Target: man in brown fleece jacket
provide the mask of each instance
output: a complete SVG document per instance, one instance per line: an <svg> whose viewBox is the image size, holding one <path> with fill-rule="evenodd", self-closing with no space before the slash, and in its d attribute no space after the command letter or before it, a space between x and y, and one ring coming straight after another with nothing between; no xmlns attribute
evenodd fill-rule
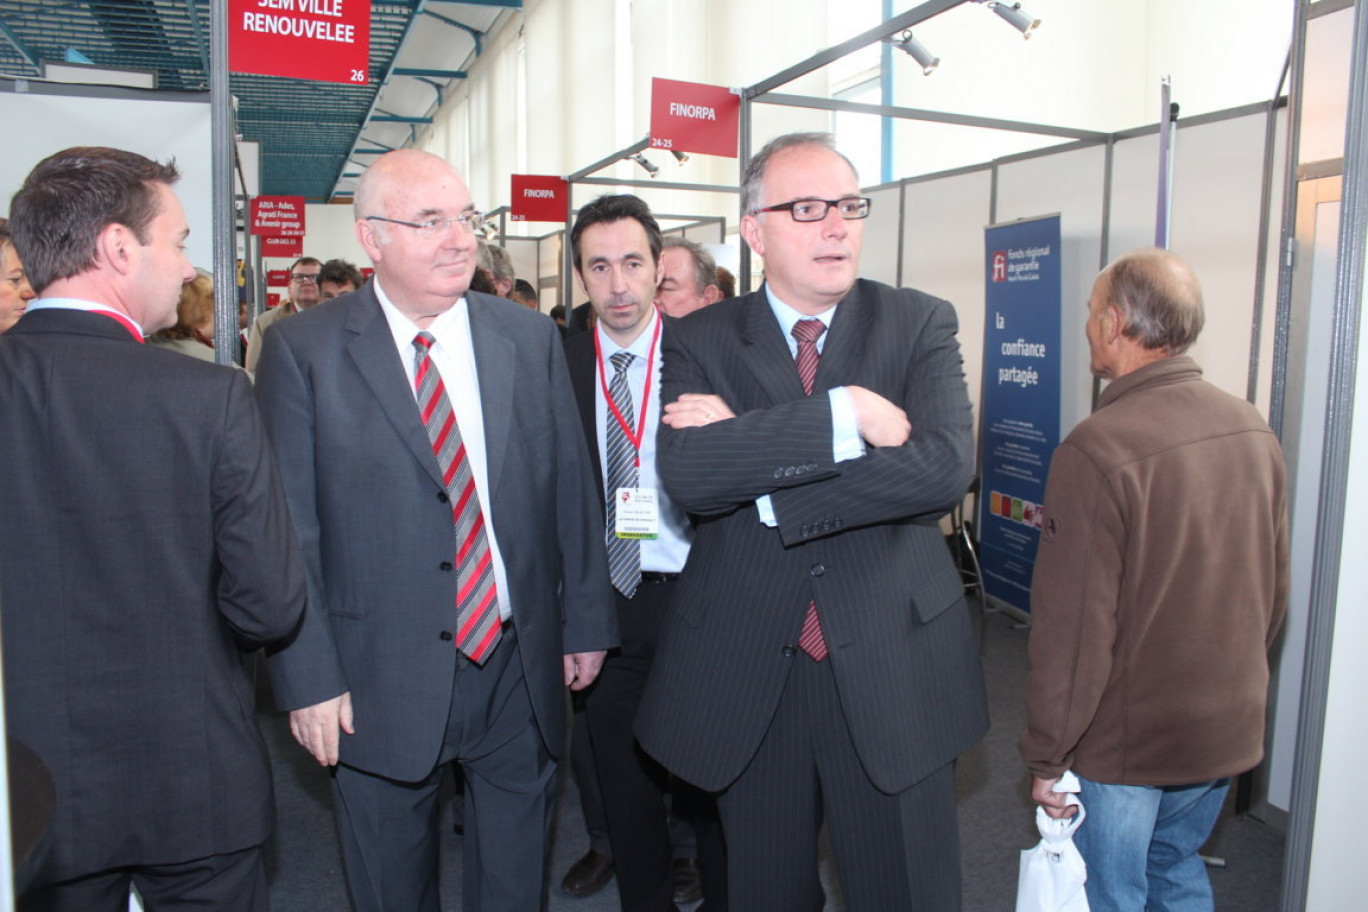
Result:
<svg viewBox="0 0 1368 912"><path fill-rule="evenodd" d="M1255 766L1262 758L1268 669L1266 651L1284 615L1288 588L1288 529L1285 469L1277 439L1255 408L1203 381L1197 363L1183 355L1202 329L1201 287L1191 269L1174 254L1154 249L1129 253L1100 273L1092 292L1086 329L1093 373L1110 381L1094 414L1078 425L1055 453L1046 490L1044 529L1033 578L1027 730L1018 746L1034 778L1032 796L1054 818L1072 814L1052 787L1067 768L1078 774L1087 819L1074 838L1088 866L1087 895L1092 910L1210 910L1212 894L1198 850L1209 836L1232 777Z"/></svg>

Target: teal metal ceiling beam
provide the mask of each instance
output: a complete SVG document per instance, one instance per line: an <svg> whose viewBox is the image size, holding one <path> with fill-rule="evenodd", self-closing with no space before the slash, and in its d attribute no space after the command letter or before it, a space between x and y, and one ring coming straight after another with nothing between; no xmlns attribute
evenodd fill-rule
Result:
<svg viewBox="0 0 1368 912"><path fill-rule="evenodd" d="M40 69L37 56L27 47L2 19L0 19L0 33L16 51L28 64L37 73Z"/></svg>
<svg viewBox="0 0 1368 912"><path fill-rule="evenodd" d="M184 0L190 21L196 48L199 53L202 67L205 73L209 73L210 67L208 49L199 17L197 0Z"/></svg>
<svg viewBox="0 0 1368 912"><path fill-rule="evenodd" d="M406 116L392 115L377 115L370 118L370 123L391 123L414 124L429 124L434 121L431 117Z"/></svg>
<svg viewBox="0 0 1368 912"><path fill-rule="evenodd" d="M466 79L468 75L465 70L453 70L422 68L396 67L391 71L391 75L399 76Z"/></svg>
<svg viewBox="0 0 1368 912"><path fill-rule="evenodd" d="M461 30L470 35L474 42L476 57L482 53L482 38L484 33L465 24L427 9L422 11L424 15Z"/></svg>
<svg viewBox="0 0 1368 912"><path fill-rule="evenodd" d="M458 0L467 5L498 7L512 9L523 9L523 4L522 0Z"/></svg>

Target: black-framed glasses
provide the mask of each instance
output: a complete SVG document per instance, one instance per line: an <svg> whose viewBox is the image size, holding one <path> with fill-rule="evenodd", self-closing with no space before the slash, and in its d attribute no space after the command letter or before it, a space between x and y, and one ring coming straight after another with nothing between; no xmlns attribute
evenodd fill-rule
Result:
<svg viewBox="0 0 1368 912"><path fill-rule="evenodd" d="M364 220L390 223L412 228L423 238L430 238L446 233L454 226L458 226L474 234L483 223L486 215L482 212L477 210L469 210L455 216L430 218L422 222L413 222L378 216L367 216Z"/></svg>
<svg viewBox="0 0 1368 912"><path fill-rule="evenodd" d="M835 207L840 218L847 220L858 220L867 218L870 213L871 199L864 197L847 197L842 199L830 200L811 198L805 198L757 209L756 212L770 212L787 211L796 222L816 222L825 219L831 208Z"/></svg>
<svg viewBox="0 0 1368 912"><path fill-rule="evenodd" d="M320 277L320 273L292 273L290 276L291 281L298 284L308 281L317 284Z"/></svg>

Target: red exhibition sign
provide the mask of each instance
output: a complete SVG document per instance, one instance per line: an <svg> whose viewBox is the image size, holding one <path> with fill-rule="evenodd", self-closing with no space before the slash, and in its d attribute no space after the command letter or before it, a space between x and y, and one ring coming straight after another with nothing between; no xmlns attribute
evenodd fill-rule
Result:
<svg viewBox="0 0 1368 912"><path fill-rule="evenodd" d="M729 88L657 78L653 78L652 92L650 146L655 148L736 158L738 153L740 97Z"/></svg>
<svg viewBox="0 0 1368 912"><path fill-rule="evenodd" d="M303 238L296 236L287 236L277 237L265 236L260 239L262 257L287 258L295 258L302 256L303 246Z"/></svg>
<svg viewBox="0 0 1368 912"><path fill-rule="evenodd" d="M510 218L514 221L563 222L567 216L568 184L564 179L554 176L513 174L511 178L511 195Z"/></svg>
<svg viewBox="0 0 1368 912"><path fill-rule="evenodd" d="M251 200L251 214L250 233L264 237L303 237L305 233L305 201L303 196L259 196Z"/></svg>
<svg viewBox="0 0 1368 912"><path fill-rule="evenodd" d="M367 84L369 77L371 0L229 0L229 69L233 72L353 84Z"/></svg>
<svg viewBox="0 0 1368 912"><path fill-rule="evenodd" d="M290 270L267 270L267 287L288 287L290 280Z"/></svg>

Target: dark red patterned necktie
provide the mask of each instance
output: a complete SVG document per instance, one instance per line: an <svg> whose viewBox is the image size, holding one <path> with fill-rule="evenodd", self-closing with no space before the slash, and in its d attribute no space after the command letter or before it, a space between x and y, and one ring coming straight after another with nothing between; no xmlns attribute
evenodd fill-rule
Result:
<svg viewBox="0 0 1368 912"><path fill-rule="evenodd" d="M477 490L462 438L441 377L431 358L431 347L436 339L429 333L421 332L415 338L415 384L420 411L438 462L452 507L457 543L456 567L458 584L455 646L477 664L483 664L501 638L501 623L493 566Z"/></svg>
<svg viewBox="0 0 1368 912"><path fill-rule="evenodd" d="M790 331L797 341L796 365L806 395L812 394L820 358L815 342L827 328L821 320L805 319L797 322ZM829 654L815 606L814 600L808 607L798 645L817 662L823 661Z"/></svg>

